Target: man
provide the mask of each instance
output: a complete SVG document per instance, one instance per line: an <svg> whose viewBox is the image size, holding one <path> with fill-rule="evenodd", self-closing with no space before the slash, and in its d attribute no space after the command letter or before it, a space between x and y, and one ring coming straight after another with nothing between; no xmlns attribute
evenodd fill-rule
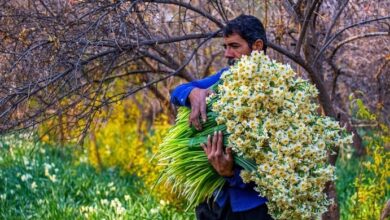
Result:
<svg viewBox="0 0 390 220"><path fill-rule="evenodd" d="M205 152L209 161L219 175L223 176L227 180L227 184L218 195L215 192L216 202L207 201L199 205L196 209L197 218L201 220L220 219L244 220L263 219L271 219L266 205L267 199L259 196L257 192L253 190L254 184L244 184L240 176L240 167L234 165L231 148L226 148L225 153L222 144L222 133L220 132L208 137L207 143L201 145ZM241 15L236 18L228 22L223 31L225 52L224 56L228 59L228 65L233 65L235 61L244 55L249 55L253 50L266 51L266 46L267 40L265 30L261 22L255 16ZM207 119L206 108L206 98L210 93L209 87L216 83L219 79L221 75L227 68L223 68L214 75L203 79L180 85L171 93L171 102L176 105L191 107L191 112L189 120L191 124L198 130L202 129L200 118L204 123Z"/></svg>

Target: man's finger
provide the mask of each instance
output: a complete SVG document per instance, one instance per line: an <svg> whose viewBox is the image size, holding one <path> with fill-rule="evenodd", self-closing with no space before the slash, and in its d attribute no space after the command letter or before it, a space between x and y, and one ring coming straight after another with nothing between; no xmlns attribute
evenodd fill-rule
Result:
<svg viewBox="0 0 390 220"><path fill-rule="evenodd" d="M229 161L233 161L233 157L232 148L231 147L227 147L226 150L226 160Z"/></svg>
<svg viewBox="0 0 390 220"><path fill-rule="evenodd" d="M188 123L189 121L189 126L193 125L192 124L192 121L193 115L196 110L195 110L194 106L191 106L191 112L189 116Z"/></svg>
<svg viewBox="0 0 390 220"><path fill-rule="evenodd" d="M217 149L217 138L218 140L217 132L215 131L212 138L212 142L211 153L215 154Z"/></svg>
<svg viewBox="0 0 390 220"><path fill-rule="evenodd" d="M206 104L205 100L203 100L200 105L200 112L203 122L206 122L207 120L206 105Z"/></svg>
<svg viewBox="0 0 390 220"><path fill-rule="evenodd" d="M191 112L189 122L190 120L190 125L193 125L197 130L201 130L201 126L199 122L199 107L197 108L192 108L192 111Z"/></svg>
<svg viewBox="0 0 390 220"><path fill-rule="evenodd" d="M200 145L203 149L206 155L208 155L208 153L206 145L203 143L200 144Z"/></svg>
<svg viewBox="0 0 390 220"><path fill-rule="evenodd" d="M216 93L212 90L211 89L207 90L207 96L209 96L213 94L214 94Z"/></svg>
<svg viewBox="0 0 390 220"><path fill-rule="evenodd" d="M211 137L212 136L208 135L207 140L207 149L208 155L210 153L212 149Z"/></svg>
<svg viewBox="0 0 390 220"><path fill-rule="evenodd" d="M196 129L196 130L200 131L202 128L202 127L199 121L199 118L198 117L194 119L192 123Z"/></svg>
<svg viewBox="0 0 390 220"><path fill-rule="evenodd" d="M220 154L221 156L223 151L222 149L223 143L222 145L223 136L222 138L222 133L220 130L217 134L217 140L216 151L216 155L220 156Z"/></svg>

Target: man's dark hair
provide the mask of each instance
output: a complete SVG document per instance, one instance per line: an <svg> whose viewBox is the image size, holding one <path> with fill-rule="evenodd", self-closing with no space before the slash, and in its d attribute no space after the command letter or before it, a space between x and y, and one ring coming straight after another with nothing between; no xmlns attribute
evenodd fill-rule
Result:
<svg viewBox="0 0 390 220"><path fill-rule="evenodd" d="M252 49L252 45L256 42L255 41L259 39L263 41L263 49L264 53L266 52L267 44L267 39L265 29L263 25L259 19L254 16L242 14L227 23L223 30L223 37L227 37L235 33L236 34L240 35L243 39L247 41L249 47Z"/></svg>

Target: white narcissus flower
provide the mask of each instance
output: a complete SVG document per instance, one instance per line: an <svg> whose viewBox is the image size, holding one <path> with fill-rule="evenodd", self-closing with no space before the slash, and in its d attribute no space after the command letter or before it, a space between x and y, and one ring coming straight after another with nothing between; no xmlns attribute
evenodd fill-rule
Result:
<svg viewBox="0 0 390 220"><path fill-rule="evenodd" d="M37 188L37 185L35 181L31 183L31 189L34 190Z"/></svg>

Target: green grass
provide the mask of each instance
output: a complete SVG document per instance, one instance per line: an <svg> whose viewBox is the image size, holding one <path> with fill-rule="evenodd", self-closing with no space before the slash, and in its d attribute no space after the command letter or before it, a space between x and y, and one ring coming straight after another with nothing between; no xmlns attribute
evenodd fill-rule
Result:
<svg viewBox="0 0 390 220"><path fill-rule="evenodd" d="M353 157L348 160L343 159L339 159L336 164L336 174L337 178L336 183L337 197L339 204L340 212L342 219L348 219L348 214L349 216L348 210L351 204L349 204L352 196L356 193L356 187L354 186L354 182L358 174L359 170L359 164L360 162L358 158L353 158Z"/></svg>
<svg viewBox="0 0 390 220"><path fill-rule="evenodd" d="M70 148L55 146L51 146L35 142L25 137L9 136L0 138L0 219L176 219L195 219L193 211L187 213L176 209L163 201L157 201L149 195L142 182L137 178L129 174L124 174L115 169L109 169L99 173L92 167L85 163L76 162L72 156L72 152Z"/></svg>

